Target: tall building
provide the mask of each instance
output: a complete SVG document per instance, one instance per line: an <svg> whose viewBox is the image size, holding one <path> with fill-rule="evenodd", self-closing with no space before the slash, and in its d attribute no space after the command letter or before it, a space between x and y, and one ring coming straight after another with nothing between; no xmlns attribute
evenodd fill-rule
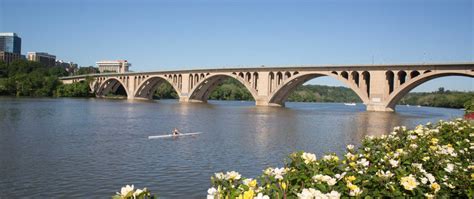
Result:
<svg viewBox="0 0 474 199"><path fill-rule="evenodd" d="M0 33L0 61L2 61L6 63L10 63L16 60L21 59L21 38L16 35L18 34L14 33Z"/></svg>
<svg viewBox="0 0 474 199"><path fill-rule="evenodd" d="M21 54L21 38L16 35L18 34L14 33L0 33L0 51L2 51L12 53Z"/></svg>
<svg viewBox="0 0 474 199"><path fill-rule="evenodd" d="M100 73L108 73L106 72L113 73L124 73L129 71L129 67L131 66L131 63L127 62L127 60L119 60L115 61L102 61L96 62L97 67L98 66Z"/></svg>
<svg viewBox="0 0 474 199"><path fill-rule="evenodd" d="M28 52L27 57L28 60L31 61L39 62L47 66L55 66L56 64L56 56L43 52Z"/></svg>

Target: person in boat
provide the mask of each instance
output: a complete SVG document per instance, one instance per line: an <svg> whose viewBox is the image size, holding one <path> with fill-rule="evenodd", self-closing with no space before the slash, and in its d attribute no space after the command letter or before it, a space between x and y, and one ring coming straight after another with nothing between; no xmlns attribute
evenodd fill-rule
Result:
<svg viewBox="0 0 474 199"><path fill-rule="evenodd" d="M181 132L176 128L175 127L172 133L173 136L176 136L181 134Z"/></svg>

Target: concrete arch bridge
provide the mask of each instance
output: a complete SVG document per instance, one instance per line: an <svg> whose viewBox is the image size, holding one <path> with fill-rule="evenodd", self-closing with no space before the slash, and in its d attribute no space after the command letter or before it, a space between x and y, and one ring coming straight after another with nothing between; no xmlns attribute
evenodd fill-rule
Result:
<svg viewBox="0 0 474 199"><path fill-rule="evenodd" d="M102 97L111 92L115 92L121 85L125 90L128 99L151 99L156 89L164 82L170 83L179 96L179 102L206 102L213 89L227 78L232 78L243 84L252 95L257 106L283 106L290 93L300 85L314 78L325 76L332 77L342 82L356 93L366 106L368 111L394 111L398 101L411 90L417 86L436 78L448 76L461 76L474 77L474 63L407 64L361 65L313 66L271 67L202 69L166 71L98 74L65 77L60 80L66 84L83 81L87 78L91 78L90 87L97 97Z"/></svg>

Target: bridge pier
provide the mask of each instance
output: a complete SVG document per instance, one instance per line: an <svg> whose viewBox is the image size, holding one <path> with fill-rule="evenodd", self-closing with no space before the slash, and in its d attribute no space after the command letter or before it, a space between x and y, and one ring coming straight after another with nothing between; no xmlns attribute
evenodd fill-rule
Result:
<svg viewBox="0 0 474 199"><path fill-rule="evenodd" d="M266 96L265 98L261 99L255 99L255 105L258 106L263 106L280 107L285 107L285 104L283 103L279 104L277 103L273 103L269 102L269 101Z"/></svg>
<svg viewBox="0 0 474 199"><path fill-rule="evenodd" d="M394 108L388 107L384 104L378 103L368 103L370 104L366 104L366 109L367 111L382 112L394 112L395 110Z"/></svg>
<svg viewBox="0 0 474 199"><path fill-rule="evenodd" d="M200 100L194 99L190 99L189 96L179 96L179 102L182 103L207 103L207 100Z"/></svg>

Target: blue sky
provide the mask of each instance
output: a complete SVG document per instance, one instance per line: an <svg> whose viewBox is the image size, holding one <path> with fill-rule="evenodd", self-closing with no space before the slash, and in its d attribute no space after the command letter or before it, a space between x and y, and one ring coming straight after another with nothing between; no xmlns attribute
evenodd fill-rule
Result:
<svg viewBox="0 0 474 199"><path fill-rule="evenodd" d="M474 61L473 16L474 5L472 0L434 0L430 1L412 0L372 0L350 1L335 0L309 1L212 1L208 0L192 1L166 1L58 0L27 1L21 0L0 0L0 32L17 32L23 39L22 52L35 51L44 51L56 55L58 59L75 62L85 66L94 64L98 60L127 59L133 64L132 70L138 71L239 66L325 64L414 63L437 62L459 62ZM474 79L465 77L447 77L434 80L418 87L414 91L430 91L442 86L449 89L464 90L474 90ZM309 83L332 85L342 85L331 78L317 78Z"/></svg>

